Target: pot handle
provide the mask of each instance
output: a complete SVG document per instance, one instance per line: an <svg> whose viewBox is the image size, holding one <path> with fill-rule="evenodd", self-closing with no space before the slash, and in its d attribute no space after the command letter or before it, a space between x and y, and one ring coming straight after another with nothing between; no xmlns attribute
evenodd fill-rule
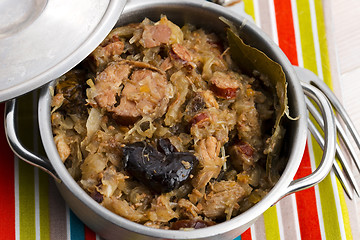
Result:
<svg viewBox="0 0 360 240"><path fill-rule="evenodd" d="M17 117L16 119L17 99L13 99L6 102L5 107L5 127L6 137L9 144L11 148L15 154L17 156L24 161L32 165L41 169L53 177L56 181L61 182L57 174L47 158L44 157L40 157L33 153L24 146L19 139L17 132Z"/></svg>
<svg viewBox="0 0 360 240"><path fill-rule="evenodd" d="M315 171L309 175L299 179L293 180L288 187L283 197L288 195L311 187L322 181L328 174L332 168L335 159L336 139L336 130L334 113L330 104L328 100L324 94L317 88L307 83L306 77L309 78L304 72L302 68L295 68L295 69L300 80L301 78L301 83L304 93L315 102L318 106L320 110L323 117L324 123L324 142L323 153L321 161L319 165ZM307 121L311 121L309 117ZM308 127L310 131L311 131L311 127Z"/></svg>

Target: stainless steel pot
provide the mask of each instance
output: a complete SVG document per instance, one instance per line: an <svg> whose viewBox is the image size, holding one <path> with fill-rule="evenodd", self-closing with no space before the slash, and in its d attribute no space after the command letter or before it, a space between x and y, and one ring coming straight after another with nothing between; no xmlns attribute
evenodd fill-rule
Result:
<svg viewBox="0 0 360 240"><path fill-rule="evenodd" d="M188 231L154 229L130 221L111 212L100 205L84 192L70 175L59 157L53 138L50 119L50 107L51 97L49 88L54 86L55 82L45 85L42 89L38 109L39 129L47 157L40 157L33 154L21 145L16 133L16 99L9 101L6 106L6 127L9 144L20 158L46 171L57 180L57 186L64 199L76 215L87 225L101 236L108 239L233 239L243 232L264 212L283 197L294 192L313 186L322 180L331 169L335 152L335 130L333 113L329 104L323 94L315 88L305 83L300 82L294 68L281 50L255 25L237 14L231 14L226 8L204 1L185 0L155 1L144 2L140 0L128 2L117 24L118 25L141 21L145 17L156 20L164 13L172 21L180 25L188 21L199 27L207 28L219 33L223 33L225 25L219 18L219 16L226 18L241 27L240 35L246 43L263 51L271 58L282 66L287 78L290 115L298 118L294 120L285 119L286 135L286 142L283 153L288 160L286 167L279 181L264 199L245 212L230 220L207 228ZM308 118L304 98L304 92L318 103L325 121L325 137L326 141L322 161L318 168L310 175L298 180L293 180L302 158L304 151L307 135L307 122Z"/></svg>

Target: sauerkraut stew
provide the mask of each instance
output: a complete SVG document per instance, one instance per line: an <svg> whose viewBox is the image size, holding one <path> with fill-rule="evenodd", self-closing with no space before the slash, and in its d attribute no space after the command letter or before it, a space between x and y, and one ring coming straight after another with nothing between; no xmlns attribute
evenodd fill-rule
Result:
<svg viewBox="0 0 360 240"><path fill-rule="evenodd" d="M180 28L164 16L157 22L147 20L113 29L107 37L83 62L60 78L54 90L51 117L54 139L61 159L74 179L93 199L106 208L129 220L155 228L174 229L202 228L227 220L243 212L261 200L276 182L280 174L282 163L272 161L272 169L268 169L268 157L274 147L270 145L277 119L277 110L280 104L275 88L267 76L255 71L250 75L243 74L240 67L232 59L226 38L188 24ZM281 141L284 128L279 128L276 138L277 142Z"/></svg>

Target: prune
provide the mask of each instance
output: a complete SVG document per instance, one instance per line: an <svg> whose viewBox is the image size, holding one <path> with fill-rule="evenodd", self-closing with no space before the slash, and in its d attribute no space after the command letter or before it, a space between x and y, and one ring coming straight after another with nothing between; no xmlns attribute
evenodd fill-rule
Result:
<svg viewBox="0 0 360 240"><path fill-rule="evenodd" d="M169 142L163 141L158 141L158 148L162 150L162 152L159 151L151 145L143 141L134 143L123 147L123 156L124 168L131 175L157 193L168 192L181 186L189 177L193 169L197 166L198 162L197 158L192 153L186 152L177 152L175 147Z"/></svg>
<svg viewBox="0 0 360 240"><path fill-rule="evenodd" d="M179 220L175 222L171 225L171 229L174 230L178 230L184 228L189 228L198 229L210 226L215 225L215 222L211 221L207 221L194 219L191 219L187 220Z"/></svg>
<svg viewBox="0 0 360 240"><path fill-rule="evenodd" d="M172 145L169 139L160 138L159 140L158 138L158 145L157 147L158 151L162 152L163 154L168 155L172 153L173 152L178 152L174 145Z"/></svg>

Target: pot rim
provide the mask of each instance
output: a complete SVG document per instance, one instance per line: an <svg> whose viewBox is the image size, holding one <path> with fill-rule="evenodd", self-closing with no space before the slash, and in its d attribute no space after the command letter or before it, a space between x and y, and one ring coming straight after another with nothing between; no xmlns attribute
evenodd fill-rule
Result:
<svg viewBox="0 0 360 240"><path fill-rule="evenodd" d="M286 56L272 40L254 24L238 14L231 14L229 10L221 6L205 1L184 0L180 1L176 0L170 0L165 3L167 6L178 7L185 5L189 5L196 8L204 8L208 11L213 11L228 19L244 23L260 36L271 48L279 59L278 63L286 70L287 80L291 79L292 93L299 111L298 127L294 132L294 136L296 147L293 147L285 169L279 180L267 195L255 205L243 213L227 221L205 228L188 231L178 230L168 230L151 228L128 220L110 211L93 200L75 181L71 176L65 167L58 154L53 138L50 119L50 109L51 95L49 89L55 85L55 81L48 84L43 87L40 96L38 113L40 133L46 153L52 165L62 182L68 189L73 194L92 210L104 218L116 225L128 230L154 237L179 239L202 238L210 237L223 234L239 227L245 225L254 220L279 200L284 195L296 172L300 164L305 147L307 132L307 116L303 91L293 68ZM138 8L159 7L164 4L164 1L158 0L147 2L139 0L131 0L126 5L123 13L136 12Z"/></svg>

